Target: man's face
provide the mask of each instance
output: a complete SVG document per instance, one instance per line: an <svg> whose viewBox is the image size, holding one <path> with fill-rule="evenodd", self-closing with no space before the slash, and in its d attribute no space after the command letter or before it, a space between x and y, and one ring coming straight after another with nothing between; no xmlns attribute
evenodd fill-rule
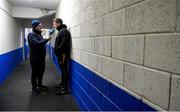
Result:
<svg viewBox="0 0 180 112"><path fill-rule="evenodd" d="M42 31L42 24L39 24L35 29L38 31Z"/></svg>
<svg viewBox="0 0 180 112"><path fill-rule="evenodd" d="M54 20L53 25L53 27L54 29L58 27L56 27L56 22Z"/></svg>
<svg viewBox="0 0 180 112"><path fill-rule="evenodd" d="M56 29L57 28L60 26L60 23L55 22Z"/></svg>

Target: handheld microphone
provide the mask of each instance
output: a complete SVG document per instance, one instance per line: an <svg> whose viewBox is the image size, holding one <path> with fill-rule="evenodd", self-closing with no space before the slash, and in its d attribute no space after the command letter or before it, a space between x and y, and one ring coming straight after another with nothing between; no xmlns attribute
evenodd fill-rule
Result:
<svg viewBox="0 0 180 112"><path fill-rule="evenodd" d="M52 35L53 34L55 30L54 29L50 29L49 31L49 35Z"/></svg>

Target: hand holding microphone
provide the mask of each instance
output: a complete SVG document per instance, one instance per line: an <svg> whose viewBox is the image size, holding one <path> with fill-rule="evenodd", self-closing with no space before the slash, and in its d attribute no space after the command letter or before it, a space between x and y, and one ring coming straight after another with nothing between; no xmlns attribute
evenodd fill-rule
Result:
<svg viewBox="0 0 180 112"><path fill-rule="evenodd" d="M49 36L53 34L55 30L54 29L50 29L49 32Z"/></svg>
<svg viewBox="0 0 180 112"><path fill-rule="evenodd" d="M50 29L49 31L49 35L47 39L50 40L52 38L52 34L53 34L55 30L54 29Z"/></svg>

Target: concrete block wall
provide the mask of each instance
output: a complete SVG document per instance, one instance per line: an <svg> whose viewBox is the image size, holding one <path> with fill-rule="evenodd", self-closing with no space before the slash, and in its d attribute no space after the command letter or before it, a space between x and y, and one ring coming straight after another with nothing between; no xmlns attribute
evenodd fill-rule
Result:
<svg viewBox="0 0 180 112"><path fill-rule="evenodd" d="M140 99L158 110L180 110L180 51L179 53L180 45L180 0L67 0L61 0L61 1L57 10L57 17L61 17L71 30L73 47L72 54L72 59L94 71L98 75L113 84L118 85L119 88L122 88Z"/></svg>

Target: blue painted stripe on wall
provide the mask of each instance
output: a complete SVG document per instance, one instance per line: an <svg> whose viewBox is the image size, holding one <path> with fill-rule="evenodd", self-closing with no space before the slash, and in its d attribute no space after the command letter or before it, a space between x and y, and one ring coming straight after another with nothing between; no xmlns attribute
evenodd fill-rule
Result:
<svg viewBox="0 0 180 112"><path fill-rule="evenodd" d="M71 72L71 83L72 93L73 95L76 99L80 106L83 111L88 110L92 110L90 111L96 110L100 110L104 111L113 110L134 111L157 111L151 107L140 100L129 94L125 91L112 84L86 68L84 66L73 60L71 60L70 68ZM82 106L82 105L86 105L87 106Z"/></svg>
<svg viewBox="0 0 180 112"><path fill-rule="evenodd" d="M23 48L19 48L17 49L4 54L0 55L0 85L4 83L4 82L10 74L19 63L23 61Z"/></svg>
<svg viewBox="0 0 180 112"><path fill-rule="evenodd" d="M89 110L90 112L90 110L93 111L99 111L100 109L101 108L97 105L96 104L91 98L88 94L83 88L77 81L73 80L73 86L74 84L73 90L75 90L76 94L78 94L80 97L82 102L86 105L88 111ZM77 89L74 89L75 88Z"/></svg>
<svg viewBox="0 0 180 112"><path fill-rule="evenodd" d="M109 100L111 99L109 99L102 93L93 85L86 79L82 76L81 75L79 72L74 70L71 78L72 82L73 83L77 82L79 86L77 86L82 89L84 93L80 92L78 92L80 97L81 96L82 96L81 99L84 99L85 104L89 106L88 110L94 111L98 110L102 110L106 111L111 110L120 110L114 103ZM78 90L76 86L75 88L77 89L74 90L79 91L79 88ZM84 95L81 94L87 94L85 95L87 96L83 97ZM91 93L95 93L96 94L91 94ZM98 103L95 102L98 101ZM108 104L108 108L107 106ZM95 96L97 97L94 97Z"/></svg>

